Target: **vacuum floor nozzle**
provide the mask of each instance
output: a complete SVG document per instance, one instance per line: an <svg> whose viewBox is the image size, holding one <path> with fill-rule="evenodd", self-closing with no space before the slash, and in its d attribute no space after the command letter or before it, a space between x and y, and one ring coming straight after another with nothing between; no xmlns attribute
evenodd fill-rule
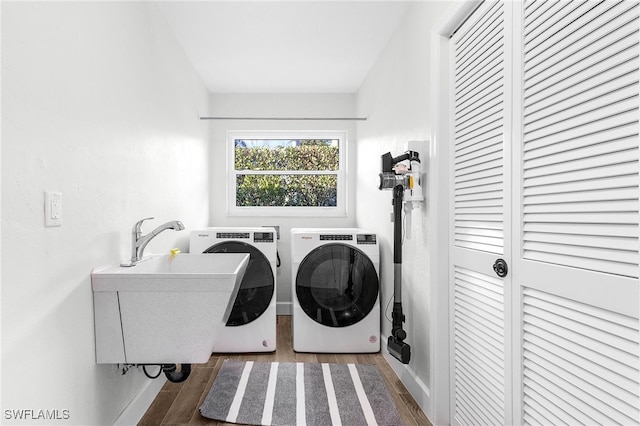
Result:
<svg viewBox="0 0 640 426"><path fill-rule="evenodd" d="M397 359L404 364L408 364L410 360L411 352L410 345L400 340L393 336L389 336L387 346L388 351L393 357Z"/></svg>

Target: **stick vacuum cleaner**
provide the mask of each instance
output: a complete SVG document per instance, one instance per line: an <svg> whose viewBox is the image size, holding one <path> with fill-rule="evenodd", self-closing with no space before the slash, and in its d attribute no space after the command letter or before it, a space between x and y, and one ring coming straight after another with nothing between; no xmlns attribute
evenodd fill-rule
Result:
<svg viewBox="0 0 640 426"><path fill-rule="evenodd" d="M390 153L382 154L382 174L381 172L379 190L388 189L393 190L394 258L394 301L392 313L392 330L387 343L387 348L390 354L404 364L408 364L411 356L410 345L405 342L407 334L403 327L405 320L402 307L402 211L403 203L407 201L407 206L413 206L414 202L423 201L422 191L420 185L420 165L419 154L414 151L408 151L394 159ZM409 161L409 166L403 163L404 161Z"/></svg>

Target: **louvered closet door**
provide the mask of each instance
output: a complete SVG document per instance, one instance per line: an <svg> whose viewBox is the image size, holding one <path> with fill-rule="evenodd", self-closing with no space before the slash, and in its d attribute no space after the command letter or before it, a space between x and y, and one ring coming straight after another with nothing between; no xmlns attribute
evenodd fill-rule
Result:
<svg viewBox="0 0 640 426"><path fill-rule="evenodd" d="M450 43L451 73L454 77L451 96L453 100L450 175L452 192L451 209L454 213L451 225L450 271L451 307L451 419L453 424L476 425L500 425L508 422L511 393L509 358L504 354L510 350L508 340L510 319L506 307L509 299L509 276L501 278L494 273L493 264L499 258L509 259L509 245L510 213L503 206L509 205L508 126L510 109L505 98L505 89L508 85L505 66L509 61L507 54L511 37L505 30L506 5L501 2L487 2L482 4L452 38Z"/></svg>
<svg viewBox="0 0 640 426"><path fill-rule="evenodd" d="M631 425L639 422L639 378L638 283L639 263L638 64L638 3L629 1L526 1L521 12L523 39L521 64L523 74L520 124L521 140L514 144L514 156L523 167L515 170L514 200L523 200L515 205L513 281L521 306L518 335L522 365L518 367L516 388L523 390L517 411L523 424L614 424Z"/></svg>

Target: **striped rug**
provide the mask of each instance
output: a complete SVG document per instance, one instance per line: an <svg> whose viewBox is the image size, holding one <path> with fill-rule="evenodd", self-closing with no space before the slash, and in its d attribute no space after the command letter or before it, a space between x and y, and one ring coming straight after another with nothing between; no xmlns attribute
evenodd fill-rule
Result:
<svg viewBox="0 0 640 426"><path fill-rule="evenodd" d="M225 360L200 410L202 416L224 422L255 425L315 425L319 426L338 425L352 426L359 425L402 425L397 409L380 373L375 365L349 364L289 363Z"/></svg>

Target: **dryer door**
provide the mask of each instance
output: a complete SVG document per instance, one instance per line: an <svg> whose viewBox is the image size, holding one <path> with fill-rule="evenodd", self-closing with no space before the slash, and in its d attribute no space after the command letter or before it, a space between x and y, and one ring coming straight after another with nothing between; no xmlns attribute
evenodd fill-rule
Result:
<svg viewBox="0 0 640 426"><path fill-rule="evenodd" d="M253 246L240 241L229 241L216 244L203 252L206 253L246 253L250 254L250 259L231 313L226 326L238 326L250 323L256 319L266 311L270 303L274 293L274 277L272 269L268 259L262 252Z"/></svg>
<svg viewBox="0 0 640 426"><path fill-rule="evenodd" d="M309 253L300 264L296 278L296 294L302 310L312 319L321 324L332 327L344 327L357 323L367 316L376 304L379 290L379 282L377 273L373 264L367 255L358 249L348 245L335 243L320 246Z"/></svg>

